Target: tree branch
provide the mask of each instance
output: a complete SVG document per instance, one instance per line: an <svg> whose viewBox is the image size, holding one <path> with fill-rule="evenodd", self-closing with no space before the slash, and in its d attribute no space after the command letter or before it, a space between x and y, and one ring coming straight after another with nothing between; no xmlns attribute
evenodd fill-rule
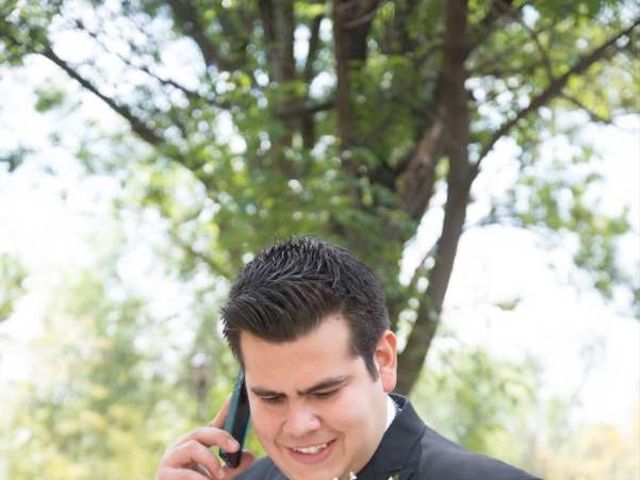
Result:
<svg viewBox="0 0 640 480"><path fill-rule="evenodd" d="M497 141L510 132L513 127L521 120L559 95L568 82L571 77L584 72L596 62L601 59L609 55L616 43L621 39L630 35L633 30L640 24L640 18L638 18L627 28L617 33L587 55L580 58L569 70L559 77L555 78L544 90L532 99L529 105L517 113L513 118L502 125L492 136L482 149L475 166L477 172L480 162L493 148Z"/></svg>
<svg viewBox="0 0 640 480"><path fill-rule="evenodd" d="M539 68L544 68L544 61L535 58L535 61L517 66L515 65L494 64L490 65L488 62L479 67L473 69L474 74L480 77L492 77L496 79L504 79L515 75L519 75L524 78L534 73Z"/></svg>
<svg viewBox="0 0 640 480"><path fill-rule="evenodd" d="M486 36L487 32L487 29L492 29L500 18L501 18L506 14L513 15L517 10L513 8L513 0L493 0L488 12L479 23L483 30L480 32L482 36ZM474 32L473 36L477 35L479 32ZM521 9L524 5L517 8Z"/></svg>
<svg viewBox="0 0 640 480"><path fill-rule="evenodd" d="M424 131L401 175L398 176L398 192L403 201L404 209L410 217L417 220L423 215L428 205L433 193L436 165L441 152L443 135L444 131L442 118L438 115Z"/></svg>
<svg viewBox="0 0 640 480"><path fill-rule="evenodd" d="M76 27L85 32L99 44L105 52L115 56L126 65L133 69L141 71L162 85L173 87L182 92L189 98L193 100L200 99L204 99L197 92L189 89L171 79L162 77L155 73L146 65L135 65L130 59L108 47L99 37L98 33L87 28L82 20L76 19L75 22ZM129 48L133 51L139 54L135 45L128 41Z"/></svg>
<svg viewBox="0 0 640 480"><path fill-rule="evenodd" d="M280 83L288 82L295 78L295 66L293 50L293 4L291 0L259 0L260 12L263 29L266 42L266 49L269 62L270 71L272 79Z"/></svg>
<svg viewBox="0 0 640 480"><path fill-rule="evenodd" d="M380 47L383 53L390 55L404 55L406 54L415 55L418 48L418 43L415 33L411 32L412 28L409 26L409 22L415 18L415 10L420 4L420 2L409 0L396 0L394 3L394 14L384 25L385 33L382 41Z"/></svg>
<svg viewBox="0 0 640 480"><path fill-rule="evenodd" d="M351 100L350 72L354 67L354 63L361 64L366 60L367 50L367 38L374 16L369 14L376 12L379 0L333 0L333 21L337 83L336 104L339 134L342 148L347 149L351 147L354 140L354 117Z"/></svg>
<svg viewBox="0 0 640 480"><path fill-rule="evenodd" d="M472 71L483 73L487 69L496 65L504 65L504 59L514 57L516 53L521 52L527 42L522 43L512 43L502 50L497 52L490 58L480 59L480 61L473 59L471 60L475 62L471 67ZM539 36L541 34L552 29L554 25L553 24L535 31L535 35ZM501 76L500 73L503 70L497 70L498 74L495 76ZM505 69L507 72L512 69ZM476 48L478 44L473 47ZM540 63L538 60L536 63Z"/></svg>
<svg viewBox="0 0 640 480"><path fill-rule="evenodd" d="M205 29L198 12L196 8L191 0L169 0L168 3L174 15L174 20L180 21L177 25L187 33L194 41L198 47L203 57L206 66L215 66L221 70L235 70L239 65L223 57L205 32Z"/></svg>
<svg viewBox="0 0 640 480"><path fill-rule="evenodd" d="M152 129L146 125L144 121L134 115L128 107L119 104L113 99L108 97L102 93L89 81L83 77L65 61L55 54L49 45L40 53L45 57L51 61L63 70L72 78L79 82L81 86L95 95L99 98L129 123L133 132L148 143L155 146L163 143L164 139Z"/></svg>
<svg viewBox="0 0 640 480"><path fill-rule="evenodd" d="M26 48L26 52L40 54L59 67L68 74L71 78L76 80L81 86L95 95L105 103L114 111L125 119L129 124L133 132L148 143L155 146L163 143L164 139L151 128L146 125L144 121L133 114L128 107L119 104L113 99L108 97L101 92L88 80L84 78L73 68L56 54L48 43L43 44L35 48L33 46ZM20 41L14 37L14 32L10 31L11 25L0 21L0 25L4 39L16 47L24 47Z"/></svg>
<svg viewBox="0 0 640 480"><path fill-rule="evenodd" d="M305 63L303 74L304 82L308 85L310 84L315 75L314 62L315 62L320 44L320 39L319 35L320 27L324 15L321 14L314 17L311 26L307 57Z"/></svg>
<svg viewBox="0 0 640 480"><path fill-rule="evenodd" d="M407 288L409 292L416 292L419 279L425 277L429 272L430 268L426 264L427 260L432 257L433 257L436 251L436 245L434 245L422 258L418 265L414 271L411 279Z"/></svg>
<svg viewBox="0 0 640 480"><path fill-rule="evenodd" d="M608 125L613 125L613 120L609 117L605 117L595 112L584 104L584 103L577 98L566 93L562 93L560 97L567 100L579 108L586 112L589 117L593 122L600 123Z"/></svg>
<svg viewBox="0 0 640 480"><path fill-rule="evenodd" d="M524 7L525 3L524 3L516 8L513 7L513 0L493 0L488 12L477 25L482 28L474 30L476 31L471 35L472 39L470 44L468 53L474 50L481 45L483 41L489 37L501 18L508 16L512 18L516 16L519 11Z"/></svg>
<svg viewBox="0 0 640 480"><path fill-rule="evenodd" d="M470 190L473 179L468 149L470 141L470 116L465 84L468 74L464 64L468 53L468 0L448 0L446 3L445 42L442 72L442 86L441 101L438 113L443 122L443 149L449 160L449 169L447 179L447 197L441 235L436 245L435 263L430 272L427 290L420 303L416 320L405 347L398 359L399 369L404 375L398 379L398 392L409 392L415 383L438 326L441 312L465 219Z"/></svg>
<svg viewBox="0 0 640 480"><path fill-rule="evenodd" d="M278 115L284 117L294 117L296 116L313 114L333 108L335 102L332 100L328 100L320 103L313 103L299 102L287 106L276 111Z"/></svg>
<svg viewBox="0 0 640 480"><path fill-rule="evenodd" d="M187 254L203 262L213 274L223 278L232 278L233 274L231 270L223 265L218 264L213 258L195 249L193 245L190 244L182 238L180 236L174 228L169 230L169 235L174 243Z"/></svg>
<svg viewBox="0 0 640 480"><path fill-rule="evenodd" d="M364 13L358 17L350 20L346 22L341 27L348 30L354 29L371 23L375 17L379 3L374 2L372 7L370 11Z"/></svg>
<svg viewBox="0 0 640 480"><path fill-rule="evenodd" d="M247 11L247 7L251 8L253 2L238 2L234 9L229 8L225 8L217 13L217 17L221 26L225 36L229 41L233 51L231 59L226 61L237 69L246 64L247 58L247 47L250 42L251 31L255 16L253 12Z"/></svg>
<svg viewBox="0 0 640 480"><path fill-rule="evenodd" d="M553 72L551 60L540 39L539 32L537 32L528 26L522 18L518 17L518 23L525 29L532 39L535 45L541 56L544 67L549 81L553 81Z"/></svg>

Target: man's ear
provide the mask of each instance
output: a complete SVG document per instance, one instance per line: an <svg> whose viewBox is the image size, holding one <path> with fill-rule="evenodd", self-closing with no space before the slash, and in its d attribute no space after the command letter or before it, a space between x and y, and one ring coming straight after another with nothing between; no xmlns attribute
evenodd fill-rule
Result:
<svg viewBox="0 0 640 480"><path fill-rule="evenodd" d="M374 356L383 388L384 392L391 392L395 388L397 379L397 338L391 330L386 330L382 335L376 346Z"/></svg>

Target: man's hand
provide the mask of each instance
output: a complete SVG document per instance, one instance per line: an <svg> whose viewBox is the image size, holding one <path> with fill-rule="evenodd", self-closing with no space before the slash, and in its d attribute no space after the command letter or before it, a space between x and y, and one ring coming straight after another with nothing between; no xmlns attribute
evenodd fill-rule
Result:
<svg viewBox="0 0 640 480"><path fill-rule="evenodd" d="M208 448L213 447L220 447L229 452L236 452L239 448L238 442L227 432L222 428L228 411L229 398L209 426L197 428L180 439L166 450L161 460L156 476L156 480L211 480L216 479L229 480L234 478L246 470L255 460L254 456L248 451L244 451L240 465L234 469L229 468Z"/></svg>

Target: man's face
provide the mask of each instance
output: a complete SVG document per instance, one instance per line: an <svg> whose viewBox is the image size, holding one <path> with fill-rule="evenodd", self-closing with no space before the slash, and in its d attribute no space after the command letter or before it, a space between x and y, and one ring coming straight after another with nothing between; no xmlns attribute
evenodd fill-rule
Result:
<svg viewBox="0 0 640 480"><path fill-rule="evenodd" d="M374 358L380 374L375 381L368 371L362 358L351 353L349 325L341 315L326 317L311 333L291 342L271 343L246 332L241 333L240 342L252 415L252 425L266 452L290 480L330 480L335 477L348 478L349 472L357 472L368 462L381 440L386 422L386 391L392 390L395 384L395 338L391 332L386 332L379 341Z"/></svg>

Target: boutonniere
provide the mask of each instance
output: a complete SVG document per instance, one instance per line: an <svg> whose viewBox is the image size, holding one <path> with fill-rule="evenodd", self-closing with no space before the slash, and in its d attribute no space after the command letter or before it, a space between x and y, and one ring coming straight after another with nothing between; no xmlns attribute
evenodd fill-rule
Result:
<svg viewBox="0 0 640 480"><path fill-rule="evenodd" d="M386 480L400 480L400 474L395 474L391 476ZM350 472L349 475L349 480L357 480L357 476L352 472ZM335 477L331 480L340 480L336 477Z"/></svg>

